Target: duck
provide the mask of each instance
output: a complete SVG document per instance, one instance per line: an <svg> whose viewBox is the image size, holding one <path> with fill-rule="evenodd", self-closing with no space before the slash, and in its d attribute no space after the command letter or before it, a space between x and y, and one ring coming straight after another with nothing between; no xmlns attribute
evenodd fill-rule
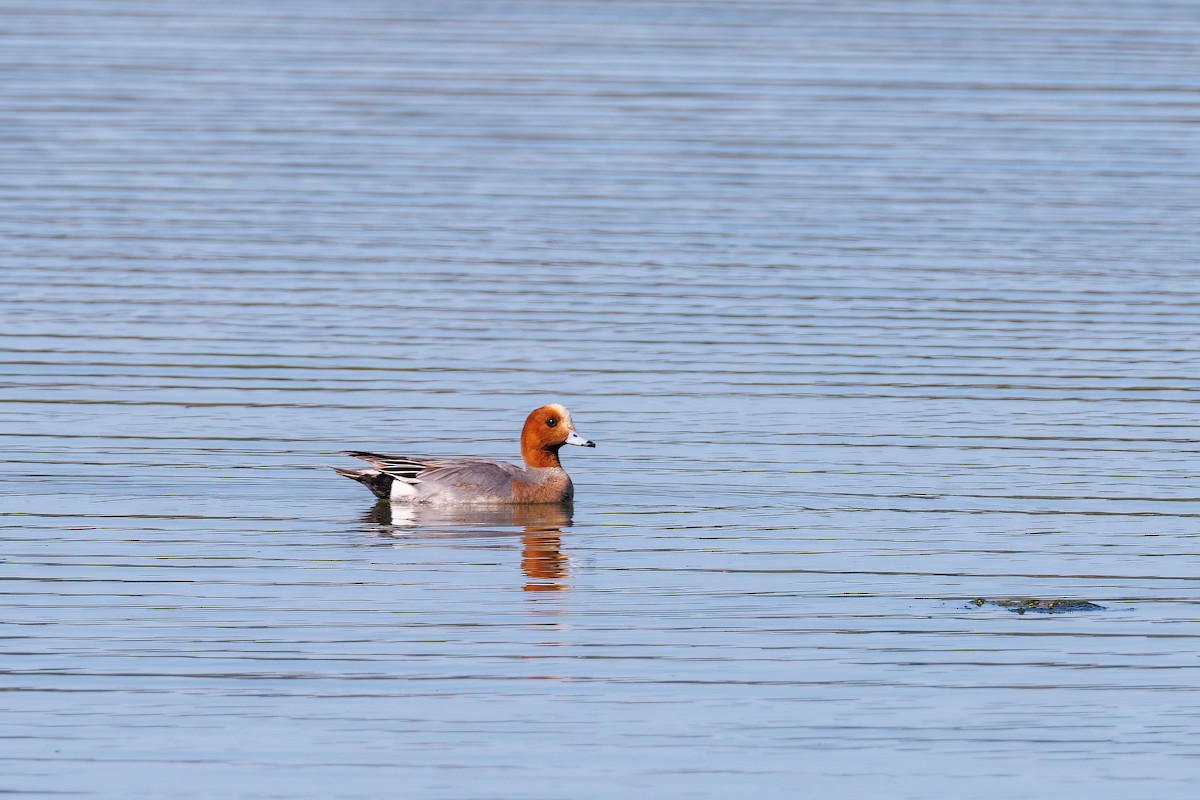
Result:
<svg viewBox="0 0 1200 800"><path fill-rule="evenodd" d="M362 460L371 465L368 469L329 468L343 476L363 484L379 498L397 504L466 504L521 505L572 502L575 488L559 459L559 451L564 444L593 448L595 443L580 436L576 430L570 412L557 402L533 410L526 418L520 435L522 466L499 460L472 457L445 459L433 459L359 451L346 451L341 454Z"/></svg>

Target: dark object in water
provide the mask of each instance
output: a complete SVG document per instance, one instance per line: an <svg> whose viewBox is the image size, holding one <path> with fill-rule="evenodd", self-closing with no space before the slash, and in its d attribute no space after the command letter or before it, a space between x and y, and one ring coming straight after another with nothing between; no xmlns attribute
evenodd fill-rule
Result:
<svg viewBox="0 0 1200 800"><path fill-rule="evenodd" d="M989 600L982 598L976 598L972 602L975 606L994 605L1022 615L1027 613L1054 614L1105 610L1105 607L1091 602L1082 600L1025 598L1001 600Z"/></svg>

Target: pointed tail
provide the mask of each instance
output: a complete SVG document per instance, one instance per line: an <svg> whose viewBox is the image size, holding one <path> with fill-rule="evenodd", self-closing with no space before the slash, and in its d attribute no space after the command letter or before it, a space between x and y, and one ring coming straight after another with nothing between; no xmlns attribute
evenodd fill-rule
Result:
<svg viewBox="0 0 1200 800"><path fill-rule="evenodd" d="M346 469L330 466L328 468L345 477L361 483L369 489L380 499L389 500L394 479L393 477L375 469Z"/></svg>

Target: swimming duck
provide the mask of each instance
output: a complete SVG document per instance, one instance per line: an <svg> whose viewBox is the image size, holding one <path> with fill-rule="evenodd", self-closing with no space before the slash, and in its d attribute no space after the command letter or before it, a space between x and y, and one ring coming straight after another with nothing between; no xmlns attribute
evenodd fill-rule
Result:
<svg viewBox="0 0 1200 800"><path fill-rule="evenodd" d="M498 460L471 457L439 460L356 451L342 453L366 461L373 468L356 470L329 467L339 474L364 484L377 496L395 503L482 504L528 504L565 502L573 499L573 483L559 462L558 451L565 444L594 448L596 443L582 438L576 431L569 411L560 404L550 404L534 410L526 418L521 434L521 452L525 467Z"/></svg>

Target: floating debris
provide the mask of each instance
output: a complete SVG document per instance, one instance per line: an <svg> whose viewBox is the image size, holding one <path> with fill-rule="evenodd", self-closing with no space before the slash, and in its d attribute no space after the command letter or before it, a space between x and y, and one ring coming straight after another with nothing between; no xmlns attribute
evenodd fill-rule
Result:
<svg viewBox="0 0 1200 800"><path fill-rule="evenodd" d="M998 600L990 600L982 598L978 598L971 601L975 606L980 607L987 605L997 606L1018 614L1034 613L1043 614L1054 614L1105 610L1105 607L1091 602L1082 600L1025 598Z"/></svg>

